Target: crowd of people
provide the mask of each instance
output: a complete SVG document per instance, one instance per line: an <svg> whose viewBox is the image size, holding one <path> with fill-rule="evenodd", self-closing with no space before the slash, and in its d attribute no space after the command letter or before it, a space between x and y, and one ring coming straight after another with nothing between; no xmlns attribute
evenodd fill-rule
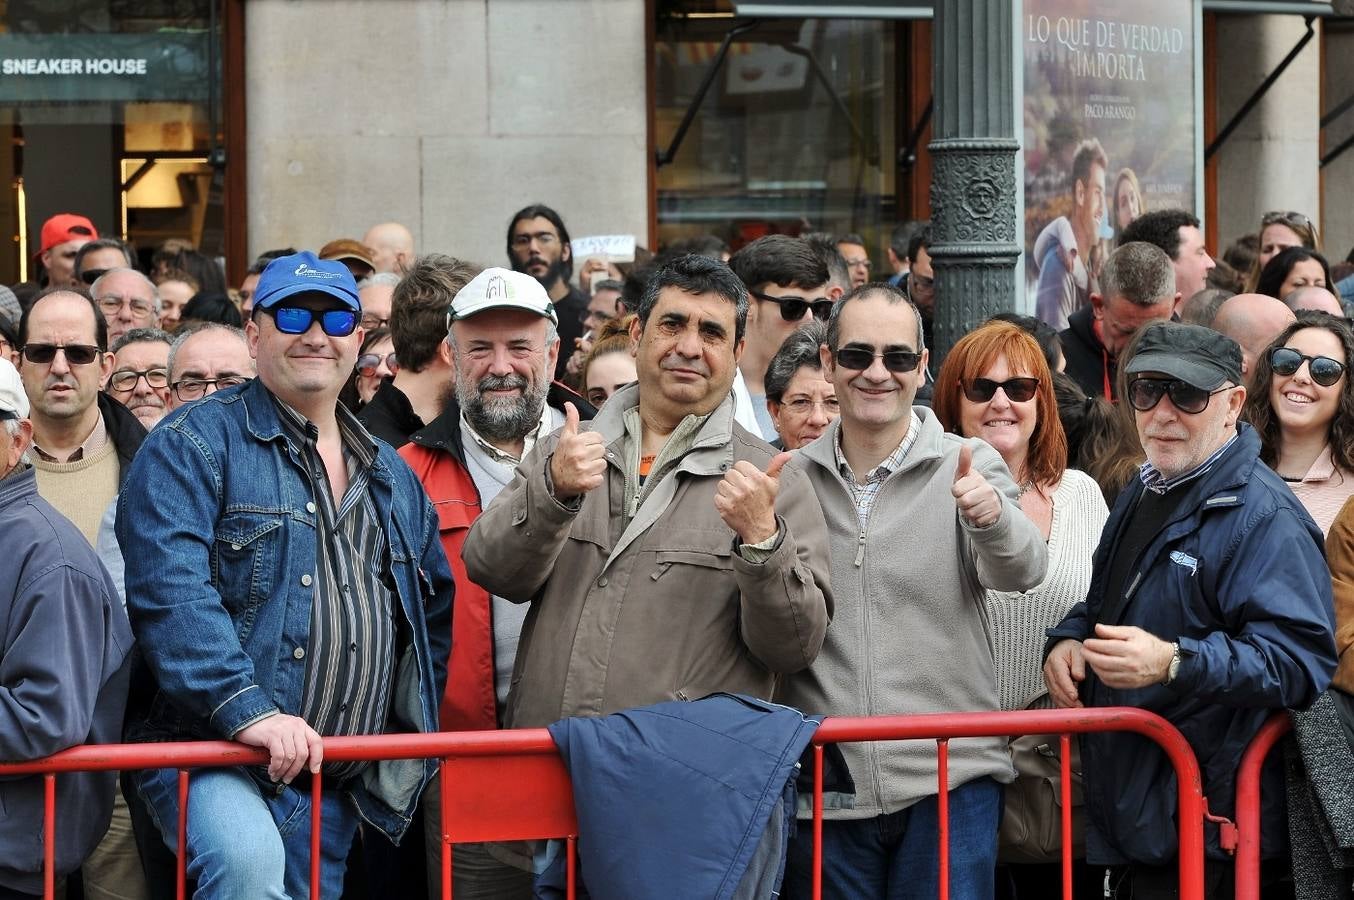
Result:
<svg viewBox="0 0 1354 900"><path fill-rule="evenodd" d="M174 853L182 848L195 897L302 898L311 883L311 815L318 796L324 818L317 869L323 897L436 897L441 863L440 797L434 761L325 759L323 738L542 726L667 702L736 693L801 709L807 715L879 715L1136 705L1164 716L1189 739L1203 774L1210 812L1233 818L1236 768L1266 719L1293 710L1299 754L1264 772L1265 897L1307 897L1318 880L1344 878L1278 798L1329 813L1320 767L1302 765L1307 747L1354 762L1354 335L1336 290L1354 294L1354 269L1329 268L1307 218L1294 213L1267 215L1253 240L1236 243L1228 288L1204 248L1198 220L1182 209L1134 216L1098 263L1092 290L1061 331L1033 317L1003 312L933 359L931 324L938 306L960 301L937 291L926 223L894 230L882 281L859 234L768 235L732 249L715 236L682 241L631 262L575 258L565 219L544 204L517 211L508 223L502 267L416 249L396 222L317 251L282 248L255 259L236 287L216 262L181 241L143 259L75 213L49 219L42 229L39 278L0 292L0 758L38 759L77 744L217 739L267 753L269 764L195 771L188 790L186 844L179 849L177 773L172 768L59 777L57 867L73 897L142 899L174 896ZM846 744L840 749L849 780L829 786L822 832L824 896L883 899L938 895L938 818L948 808L951 897L1028 899L1060 895L1057 843L1037 842L1038 825L1059 816L1027 764L1053 757L1058 741L993 738L953 741L947 794L938 794L930 742ZM1166 757L1142 736L1105 732L1078 741L1075 897L1175 898L1175 778ZM43 786L39 778L0 781L0 899L41 895ZM522 843L455 844L455 898L532 897L540 849ZM784 849L782 896L811 897L812 829L799 827ZM1231 860L1211 822L1206 828L1208 897L1231 896Z"/></svg>

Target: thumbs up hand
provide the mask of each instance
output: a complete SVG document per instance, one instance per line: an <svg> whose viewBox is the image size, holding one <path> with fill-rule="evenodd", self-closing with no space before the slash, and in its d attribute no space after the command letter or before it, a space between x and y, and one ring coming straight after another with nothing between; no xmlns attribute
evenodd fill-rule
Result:
<svg viewBox="0 0 1354 900"><path fill-rule="evenodd" d="M961 447L951 490L959 512L966 522L973 527L986 527L996 523L1000 517L1002 506L1001 497L981 473L972 468L972 448L966 444Z"/></svg>
<svg viewBox="0 0 1354 900"><path fill-rule="evenodd" d="M793 456L789 451L780 453L772 459L764 472L748 461L739 461L726 474L718 486L715 498L716 508L726 525L737 533L742 543L755 544L768 540L776 534L775 501L777 496L781 471Z"/></svg>
<svg viewBox="0 0 1354 900"><path fill-rule="evenodd" d="M574 404L565 402L566 419L557 445L550 458L549 471L556 499L563 501L570 500L600 486L604 480L606 468L605 443L601 434L591 431L579 432L579 413Z"/></svg>

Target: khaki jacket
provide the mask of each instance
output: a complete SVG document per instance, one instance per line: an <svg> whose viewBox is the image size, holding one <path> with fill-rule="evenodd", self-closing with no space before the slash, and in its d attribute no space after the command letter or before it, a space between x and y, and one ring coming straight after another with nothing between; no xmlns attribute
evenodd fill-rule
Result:
<svg viewBox="0 0 1354 900"><path fill-rule="evenodd" d="M764 468L773 456L769 447L733 422L733 399L726 399L697 431L692 447L648 494L627 527L624 520L624 411L638 402L638 387L618 391L588 427L606 438L608 469L606 482L586 495L577 511L558 502L547 489L546 472L559 432L538 444L523 461L512 482L477 519L462 549L469 577L499 597L532 604L523 628L505 717L508 727L536 727L570 716L597 715L673 699L695 699L717 690L770 698L777 676L802 670L813 662L822 644L831 613L827 527L810 485L803 472L782 473L777 503L781 542L762 564L749 562L734 551L735 534L718 515L714 501L717 485L738 459Z"/></svg>
<svg viewBox="0 0 1354 900"><path fill-rule="evenodd" d="M1327 533L1325 546L1328 564L1331 573L1335 623L1335 637L1338 663L1332 682L1333 686L1349 693L1354 693L1354 652L1350 649L1354 644L1354 497L1346 502Z"/></svg>

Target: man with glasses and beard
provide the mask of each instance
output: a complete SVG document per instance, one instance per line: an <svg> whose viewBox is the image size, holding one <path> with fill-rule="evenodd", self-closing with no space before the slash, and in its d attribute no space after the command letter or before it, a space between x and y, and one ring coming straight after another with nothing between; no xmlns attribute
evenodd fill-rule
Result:
<svg viewBox="0 0 1354 900"><path fill-rule="evenodd" d="M531 275L544 287L556 309L559 335L563 346L571 351L561 354L553 372L553 377L560 380L564 377L569 355L577 340L583 333L582 318L587 307L588 297L570 283L573 270L572 250L569 233L558 213L548 206L533 204L520 210L512 217L507 236L507 252L513 270Z"/></svg>
<svg viewBox="0 0 1354 900"><path fill-rule="evenodd" d="M445 314L446 338L438 353L449 354L454 367L455 398L438 418L412 435L401 451L439 510L443 546L457 579L457 596L451 630L455 637L440 720L442 730L483 730L500 728L526 607L492 594L468 578L460 550L478 514L511 482L521 460L565 421L564 403L570 403L590 420L593 407L551 378L561 348L556 310L542 285L531 275L490 267L457 291ZM482 844L457 845L454 850L456 898L530 896L531 873L497 861ZM440 877L439 796L435 786L424 797L429 895ZM425 261L421 258L408 277L416 277Z"/></svg>
<svg viewBox="0 0 1354 900"><path fill-rule="evenodd" d="M738 401L735 413L740 424L769 442L778 439L774 420L766 404L765 378L768 365L787 337L801 325L815 318L825 322L834 303L828 296L829 269L825 259L803 239L782 235L771 235L757 239L739 250L729 261L729 266L746 287L750 300L747 319L747 337L733 389Z"/></svg>
<svg viewBox="0 0 1354 900"><path fill-rule="evenodd" d="M1328 686L1336 665L1331 581L1322 553L1323 534L1279 477L1260 460L1260 437L1239 418L1246 394L1237 342L1199 326L1158 321L1146 327L1127 366L1128 396L1146 457L1140 479L1120 493L1095 554L1090 592L1049 634L1043 673L1052 698L1061 707L1138 706L1160 714L1184 733L1200 763L1212 815L1234 818L1235 776L1243 751L1275 710L1306 708ZM1174 769L1155 743L1129 733L1096 733L1081 736L1088 863L1119 867L1111 877L1116 896L1145 900L1178 896ZM1232 859L1219 846L1218 828L1206 822L1206 897L1223 898L1233 895ZM1287 835L1283 805L1277 802L1262 809L1261 844L1268 855L1283 847ZM1265 797L1282 797L1283 780L1278 768L1268 766L1261 781Z"/></svg>
<svg viewBox="0 0 1354 900"><path fill-rule="evenodd" d="M266 751L267 764L199 770L188 787L185 857L187 872L202 893L226 897L303 897L310 891L312 802L323 804L316 890L337 897L359 817L398 842L435 765L424 759L336 763L324 758L322 736L436 731L436 706L445 682L453 581L438 539L437 515L411 471L388 445L374 439L338 402L363 338L356 284L345 265L304 252L274 260L261 275L246 335L258 377L175 410L148 436L120 495L115 533L128 561L126 580L127 608L143 656L135 665L125 733L133 741L230 740ZM130 776L167 847L178 850L179 796L175 769L149 769ZM310 778L323 770L323 789L315 791Z"/></svg>
<svg viewBox="0 0 1354 900"><path fill-rule="evenodd" d="M1042 534L1018 506L1019 491L999 455L985 442L946 433L930 409L912 406L928 360L918 310L899 290L876 282L854 290L834 308L820 355L824 373L833 384L841 415L788 468L804 470L816 492L828 525L835 613L821 656L810 669L783 679L776 698L812 714L856 716L1000 709L984 610L984 590L1020 591L1035 587L1046 574L1046 551ZM822 834L824 896L894 898L937 896L938 855L935 749L917 744L854 744L841 747L855 780L855 803L829 795ZM956 742L950 749L951 896L992 897L1002 785L1013 777L1005 737ZM783 897L811 897L813 830L802 826L790 846Z"/></svg>

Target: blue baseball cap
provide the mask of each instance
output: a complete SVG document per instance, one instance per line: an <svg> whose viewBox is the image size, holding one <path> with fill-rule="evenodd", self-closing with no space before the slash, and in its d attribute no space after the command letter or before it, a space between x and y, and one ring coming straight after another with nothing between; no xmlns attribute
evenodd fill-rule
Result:
<svg viewBox="0 0 1354 900"><path fill-rule="evenodd" d="M345 264L336 260L322 260L309 250L273 259L261 274L254 292L254 309L267 309L288 298L301 294L320 293L338 300L353 310L360 312L361 308L355 280Z"/></svg>

